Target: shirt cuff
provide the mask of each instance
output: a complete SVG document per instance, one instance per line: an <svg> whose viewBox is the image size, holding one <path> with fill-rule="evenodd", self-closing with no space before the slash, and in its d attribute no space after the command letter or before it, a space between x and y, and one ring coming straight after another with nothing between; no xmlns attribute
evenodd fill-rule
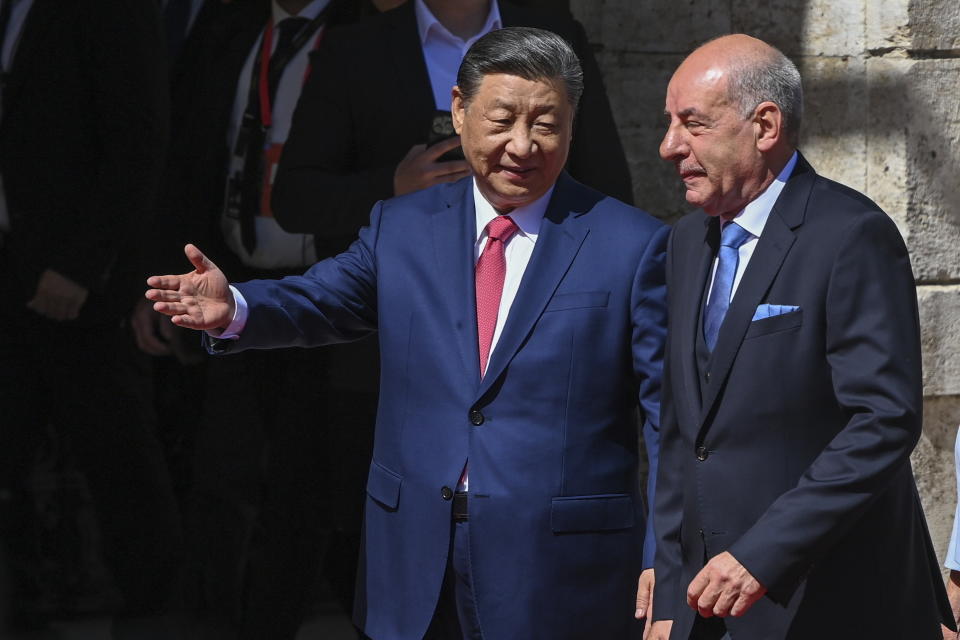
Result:
<svg viewBox="0 0 960 640"><path fill-rule="evenodd" d="M245 326L248 316L249 311L248 306L241 292L232 285L228 286L234 298L235 310L233 318L229 325L223 330L215 329L206 331L208 335L221 340L237 340Z"/></svg>

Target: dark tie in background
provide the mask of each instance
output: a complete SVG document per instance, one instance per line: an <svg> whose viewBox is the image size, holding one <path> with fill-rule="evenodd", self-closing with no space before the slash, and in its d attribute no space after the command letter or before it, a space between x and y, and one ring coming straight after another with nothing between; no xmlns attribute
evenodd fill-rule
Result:
<svg viewBox="0 0 960 640"><path fill-rule="evenodd" d="M728 222L721 232L721 244L718 254L718 261L711 294L704 315L704 337L707 347L712 351L716 343L719 331L729 306L739 259L739 248L753 235L734 222Z"/></svg>
<svg viewBox="0 0 960 640"><path fill-rule="evenodd" d="M476 265L475 283L481 378L485 372L498 317L506 271L505 244L518 228L516 224L509 216L499 215L486 226L488 238L483 251Z"/></svg>
<svg viewBox="0 0 960 640"><path fill-rule="evenodd" d="M256 230L255 221L260 212L263 178L263 170L264 150L267 130L262 125L262 115L260 111L259 92L251 90L245 113L245 122L249 123L245 152L241 186L240 220L242 242L248 254L252 255L256 247ZM277 44L270 58L268 76L270 80L268 89L270 105L274 104L282 70L275 68L274 61L278 59L290 60L289 56L283 54L291 47L296 36L311 20L300 17L291 17L280 21L276 26ZM256 86L258 65L254 65L252 81ZM265 63L262 59L260 65Z"/></svg>

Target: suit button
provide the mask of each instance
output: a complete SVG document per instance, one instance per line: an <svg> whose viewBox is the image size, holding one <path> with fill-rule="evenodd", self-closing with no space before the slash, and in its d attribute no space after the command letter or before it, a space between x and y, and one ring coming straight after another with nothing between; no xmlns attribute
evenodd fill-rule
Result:
<svg viewBox="0 0 960 640"><path fill-rule="evenodd" d="M445 500L452 500L454 493L452 489L446 486L441 488L441 497Z"/></svg>
<svg viewBox="0 0 960 640"><path fill-rule="evenodd" d="M475 426L479 426L483 424L485 420L485 418L481 411L477 409L472 409L469 413L469 419L471 423Z"/></svg>
<svg viewBox="0 0 960 640"><path fill-rule="evenodd" d="M705 461L708 457L709 453L705 446L699 446L696 450L696 456L699 461Z"/></svg>
<svg viewBox="0 0 960 640"><path fill-rule="evenodd" d="M710 382L711 375L709 371L705 373L705 378L706 382Z"/></svg>

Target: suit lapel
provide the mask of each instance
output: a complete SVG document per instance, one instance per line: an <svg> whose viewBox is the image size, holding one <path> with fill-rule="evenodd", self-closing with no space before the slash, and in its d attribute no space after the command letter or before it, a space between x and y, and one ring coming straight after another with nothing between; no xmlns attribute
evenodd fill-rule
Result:
<svg viewBox="0 0 960 640"><path fill-rule="evenodd" d="M716 253L719 242L719 230L715 219L704 216L702 229L699 225L694 226L691 241L680 264L693 265L693 271L680 274L672 283L680 293L680 301L678 325L678 333L682 347L682 367L685 386L690 390L686 395L690 418L699 417L701 405L700 379L696 362L696 350L697 332L701 330L700 323L700 310L703 294L710 271L713 257Z"/></svg>
<svg viewBox="0 0 960 640"><path fill-rule="evenodd" d="M472 184L472 179L464 179L449 187L449 198L434 215L434 220L431 224L438 276L437 280L443 289L442 295L454 334L454 340L471 388L476 388L479 383L479 354L476 315L474 268L474 248L476 228Z"/></svg>
<svg viewBox="0 0 960 640"><path fill-rule="evenodd" d="M546 212L534 250L523 276L520 285L501 334L493 351L478 394L482 396L503 372L533 328L579 250L589 230L586 225L577 220L578 211L571 210L570 205L576 198L569 192L577 187L570 178L563 174L558 181Z"/></svg>
<svg viewBox="0 0 960 640"><path fill-rule="evenodd" d="M700 418L701 430L719 396L719 390L723 387L757 307L763 301L796 238L793 229L802 224L807 202L815 175L801 155L793 173L774 205L753 255L744 273L721 327L710 365L711 382L704 393Z"/></svg>

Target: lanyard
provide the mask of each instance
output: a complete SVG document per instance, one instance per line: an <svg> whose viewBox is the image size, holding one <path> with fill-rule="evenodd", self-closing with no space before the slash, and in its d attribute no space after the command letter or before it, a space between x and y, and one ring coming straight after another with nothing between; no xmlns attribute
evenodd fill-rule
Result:
<svg viewBox="0 0 960 640"><path fill-rule="evenodd" d="M259 108L259 118L261 127L265 130L272 126L272 104L276 96L280 79L286 66L305 44L325 23L328 11L324 10L300 30L291 42L290 46L281 51L276 51L272 57L271 52L273 44L274 24L272 18L266 27L261 47L256 59L251 80L251 98L248 102L248 108L256 104ZM322 31L315 41L314 48L318 47L323 37ZM247 116L254 116L248 112L243 119L248 120Z"/></svg>

